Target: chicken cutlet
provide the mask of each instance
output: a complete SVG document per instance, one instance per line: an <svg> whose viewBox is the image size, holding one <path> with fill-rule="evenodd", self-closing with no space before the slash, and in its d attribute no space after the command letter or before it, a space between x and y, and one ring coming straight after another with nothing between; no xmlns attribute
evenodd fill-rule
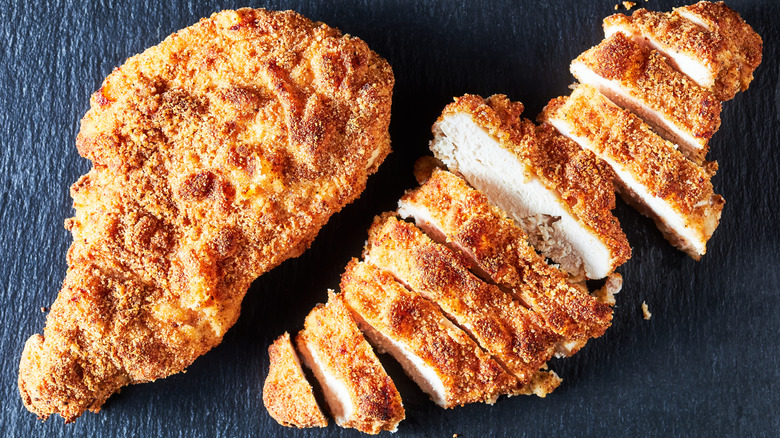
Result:
<svg viewBox="0 0 780 438"><path fill-rule="evenodd" d="M714 194L711 179L716 167L715 163L707 163L705 167L699 166L684 157L673 144L660 138L635 115L616 106L595 89L586 85L579 85L569 97L553 99L547 106L540 117L579 143L582 147L593 151L613 167L621 193L627 201L644 214L652 218L669 242L698 261L706 252L706 244L717 226L725 202L721 196Z"/></svg>
<svg viewBox="0 0 780 438"><path fill-rule="evenodd" d="M698 163L702 163L708 150L708 142L720 125L721 103L710 91L701 87L669 65L659 53L630 39L622 33L615 33L574 60L571 65L571 72L580 82L594 87L616 104L635 113L664 138L678 145L687 156Z"/></svg>
<svg viewBox="0 0 780 438"><path fill-rule="evenodd" d="M434 137L430 145L432 152L453 172L464 177L472 186L486 194L491 202L504 210L523 227L534 247L573 275L584 275L595 279L605 277L630 257L630 248L617 220L611 211L616 205L611 170L590 152L583 150L565 138L548 130L537 131L533 123L520 117L524 105L511 101L502 95L495 95L486 100L476 95L464 95L448 105L432 128Z"/></svg>
<svg viewBox="0 0 780 438"><path fill-rule="evenodd" d="M485 283L469 271L465 257L432 240L414 225L398 219L391 214L385 214L376 218L369 231L369 236L364 254L365 260L392 274L399 281L410 289L435 303L452 319L523 384L529 383L538 370L553 356L555 343L559 340L559 336L545 328L543 320L496 286Z"/></svg>
<svg viewBox="0 0 780 438"><path fill-rule="evenodd" d="M547 328L564 337L557 349L564 355L571 355L585 345L588 338L601 336L611 324L612 309L568 281L565 273L548 264L527 242L525 233L499 209L489 204L485 195L469 187L464 180L447 171L435 169L427 180L419 187L406 193L399 202L399 216L406 218L414 218L416 224L430 235L441 235L441 241L446 242L469 257L474 266L473 270L482 276L511 291L526 305L543 317Z"/></svg>
<svg viewBox="0 0 780 438"><path fill-rule="evenodd" d="M43 335L35 334L27 341L21 358L18 385L25 406L43 420L56 412L69 423L88 409L97 412L106 399L125 385L155 380L181 371L219 342L238 317L243 296L254 278L305 250L329 217L357 197L390 150L388 129L394 80L391 67L362 41L292 12L245 9L220 12L172 35L114 70L94 95L76 140L79 153L92 161L93 168L70 188L76 215L65 223L73 235L64 284L49 313Z"/></svg>
<svg viewBox="0 0 780 438"><path fill-rule="evenodd" d="M437 405L448 408L475 402L494 403L499 395L516 392L518 385L517 380L507 373L464 332L449 321L435 304L408 290L389 274L370 264L353 259L342 274L341 289L345 304L350 308L360 328L373 344L391 354L403 367L406 372Z"/></svg>
<svg viewBox="0 0 780 438"><path fill-rule="evenodd" d="M387 374L370 346L361 333L344 302L342 296L329 291L327 303L316 306L305 319L304 328L297 336L296 343L305 363L313 372L321 386L330 411L339 426L353 428L365 433L376 434L382 431L395 432L399 423L406 417L400 396L392 380Z"/></svg>
<svg viewBox="0 0 780 438"><path fill-rule="evenodd" d="M702 1L693 5L678 8L669 13L654 12L643 9L636 10L630 17L622 14L615 14L603 20L603 27L607 37L617 32L622 32L638 42L658 51L668 58L669 63L703 87L709 89L722 101L731 99L739 91L746 91L753 78L753 72L761 62L763 42L760 36L734 11L721 2Z"/></svg>
<svg viewBox="0 0 780 438"><path fill-rule="evenodd" d="M321 427L326 427L328 422L317 403L311 386L304 375L301 364L292 344L289 333L285 332L268 348L269 356L269 370L263 388L263 402L270 416L280 424L288 427L292 426L300 428Z"/></svg>

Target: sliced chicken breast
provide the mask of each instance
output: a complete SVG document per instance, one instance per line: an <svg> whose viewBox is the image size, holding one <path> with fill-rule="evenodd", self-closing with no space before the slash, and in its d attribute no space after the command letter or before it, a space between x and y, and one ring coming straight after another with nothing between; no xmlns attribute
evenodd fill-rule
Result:
<svg viewBox="0 0 780 438"><path fill-rule="evenodd" d="M671 243L697 260L706 253L706 244L719 222L721 212L725 202L721 196L714 194L711 179L716 167L713 162L701 167L686 159L672 144L660 138L635 115L616 106L592 87L580 84L570 97L553 99L544 110L541 117L585 148L592 150L601 158L611 165L617 176L618 186L625 199L654 220L661 231Z"/></svg>
<svg viewBox="0 0 780 438"><path fill-rule="evenodd" d="M420 187L405 194L399 202L399 215L406 218L413 218L416 224L430 235L437 235L469 258L478 272L495 283L512 291L517 298L543 317L548 328L563 337L557 351L565 355L572 354L584 346L589 338L601 336L611 324L612 309L572 284L568 282L566 274L551 266L528 245L525 233L499 209L491 205L483 194L469 187L465 181L449 172L437 169Z"/></svg>
<svg viewBox="0 0 780 438"><path fill-rule="evenodd" d="M306 318L304 329L297 335L296 342L305 363L313 372L321 386L331 413L339 426L353 428L368 434L376 434L382 431L395 432L400 421L406 417L399 393L368 343L363 337L341 297L330 291L328 302L315 307Z"/></svg>
<svg viewBox="0 0 780 438"><path fill-rule="evenodd" d="M561 136L557 136L549 129L538 130L531 122L520 118L523 107L519 102L510 102L505 96L497 95L485 100L478 96L466 95L447 106L433 128L434 138L430 146L433 152L451 171L462 176L473 186L487 195L491 202L503 209L525 229L533 246L573 275L584 274L591 278L603 278L630 257L630 249L618 221L610 212L614 207L614 189L609 168L588 152Z"/></svg>
<svg viewBox="0 0 780 438"><path fill-rule="evenodd" d="M753 77L753 72L761 61L762 39L736 13L721 3L700 2L695 5L677 9L670 13L653 12L639 8L629 17L622 14L614 14L602 22L607 37L619 31L660 52L669 59L670 64L688 76L701 86L710 89L719 100L729 100L740 90L746 90Z"/></svg>
<svg viewBox="0 0 780 438"><path fill-rule="evenodd" d="M709 91L701 87L668 64L663 56L656 51L634 41L622 33L617 32L573 61L570 67L572 74L581 82L596 88L616 104L637 114L665 139L677 144L688 157L699 163L703 161L708 149L708 141L720 126L721 102Z"/></svg>
<svg viewBox="0 0 780 438"><path fill-rule="evenodd" d="M289 333L285 332L268 348L270 363L269 370L263 388L263 402L269 414L281 425L301 428L320 427L326 427L328 422L318 405L314 396L313 391L304 374L290 339Z"/></svg>
<svg viewBox="0 0 780 438"><path fill-rule="evenodd" d="M497 287L484 282L469 272L466 259L448 248L433 241L414 225L397 219L388 213L377 218L369 231L369 237L364 256L367 261L389 272L410 289L435 303L450 317L523 384L529 383L536 373L554 353L554 346L560 337L543 327L543 320Z"/></svg>
<svg viewBox="0 0 780 438"><path fill-rule="evenodd" d="M352 259L342 276L341 288L345 303L351 310L358 325L375 346L388 352L396 358L410 377L441 407L448 408L474 402L494 403L500 394L516 393L519 385L516 379L509 374L474 342L470 337L446 318L435 304L408 290L389 274L370 264Z"/></svg>

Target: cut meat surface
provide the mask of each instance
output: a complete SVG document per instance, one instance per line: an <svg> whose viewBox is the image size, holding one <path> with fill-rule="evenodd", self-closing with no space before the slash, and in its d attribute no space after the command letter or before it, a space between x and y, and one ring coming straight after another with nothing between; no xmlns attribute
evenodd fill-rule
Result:
<svg viewBox="0 0 780 438"><path fill-rule="evenodd" d="M708 163L706 167L701 167L686 159L672 144L660 138L634 114L617 107L592 87L581 85L567 98L553 99L544 110L541 117L584 147L591 150L612 166L617 176L621 192L626 200L654 220L661 231L671 243L697 260L706 253L706 244L717 226L725 202L721 196L714 194L710 179L715 169L714 163Z"/></svg>
<svg viewBox="0 0 780 438"><path fill-rule="evenodd" d="M329 291L328 304L316 306L306 318L304 328L297 336L296 343L307 366L311 369L321 385L329 408L339 426L354 428L365 433L376 434L382 431L396 431L400 421L404 419L405 414L400 395L368 343L364 338L343 302L341 296Z"/></svg>
<svg viewBox="0 0 780 438"><path fill-rule="evenodd" d="M367 261L389 272L410 289L435 303L523 384L528 383L536 373L554 353L554 347L559 337L544 327L544 320L495 286L487 284L469 272L466 260L446 247L433 241L414 225L397 219L388 213L377 218L369 231L369 237L364 256Z"/></svg>
<svg viewBox="0 0 780 438"><path fill-rule="evenodd" d="M591 278L603 278L630 257L630 249L618 221L611 213L615 201L611 169L588 152L548 128L537 128L529 121L521 118L522 104L510 101L504 96L497 95L485 100L478 96L466 95L447 106L433 128L434 138L430 146L433 152L451 171L462 176L474 187L486 194L491 201L505 211L525 229L533 246L574 275L584 274Z"/></svg>
<svg viewBox="0 0 780 438"><path fill-rule="evenodd" d="M528 245L525 233L501 211L490 204L484 194L469 187L465 181L449 172L436 169L423 185L403 196L399 202L399 216L414 219L417 225L431 235L438 235L449 244L470 258L477 272L511 291L524 303L544 318L548 328L564 338L557 348L562 354L571 355L586 344L588 338L601 336L610 325L612 316L612 309L568 282L566 274L551 266Z"/></svg>
<svg viewBox="0 0 780 438"><path fill-rule="evenodd" d="M452 324L435 304L408 290L389 274L370 264L352 259L342 276L341 288L345 303L351 310L359 326L374 345L388 352L396 358L410 377L440 406L447 408L474 402L485 402L491 404L502 394L513 393L518 390L518 382L487 354L464 332Z"/></svg>
<svg viewBox="0 0 780 438"><path fill-rule="evenodd" d="M316 402L311 385L307 381L296 353L291 342L289 334L285 332L268 349L270 362L269 371L263 387L263 401L269 415L282 425L301 428L320 427L326 427L328 422Z"/></svg>
<svg viewBox="0 0 780 438"><path fill-rule="evenodd" d="M689 158L701 163L707 153L709 140L720 126L721 103L713 94L670 66L661 54L645 46L637 43L622 33L615 33L597 46L585 52L571 63L571 72L580 82L594 87L618 105L633 112L639 116L664 138L678 145Z"/></svg>
<svg viewBox="0 0 780 438"><path fill-rule="evenodd" d="M701 86L711 90L719 100L729 100L740 90L746 90L753 78L753 72L760 63L762 55L762 39L737 14L722 3L699 2L695 5L677 9L670 13L651 12L644 9L638 9L629 17L622 14L616 14L606 18L603 25L607 37L619 31L660 52L669 59L670 64L688 76Z"/></svg>

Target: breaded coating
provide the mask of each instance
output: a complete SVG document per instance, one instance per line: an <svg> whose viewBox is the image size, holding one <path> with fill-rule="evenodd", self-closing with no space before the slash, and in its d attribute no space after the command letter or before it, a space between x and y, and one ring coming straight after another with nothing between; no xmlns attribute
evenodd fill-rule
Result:
<svg viewBox="0 0 780 438"><path fill-rule="evenodd" d="M328 422L316 402L313 391L304 374L288 333L286 332L268 347L270 365L263 389L263 402L270 416L283 426L303 428L320 427L326 427Z"/></svg>
<svg viewBox="0 0 780 438"><path fill-rule="evenodd" d="M528 383L536 373L554 353L554 346L560 337L543 327L543 320L497 287L484 282L469 272L464 256L457 254L445 246L434 242L414 225L397 219L389 213L376 218L370 229L364 257L369 262L391 273L403 284L436 304L523 384Z"/></svg>
<svg viewBox="0 0 780 438"><path fill-rule="evenodd" d="M311 368L322 387L331 413L339 426L353 428L368 434L377 434L382 431L396 431L398 424L406 417L400 396L392 380L387 374L370 346L361 333L341 297L329 290L327 304L318 304L305 319L304 329L297 336L296 343L307 366Z"/></svg>
<svg viewBox="0 0 780 438"><path fill-rule="evenodd" d="M541 398L545 398L549 394L553 392L563 381L554 371L539 371L532 379L529 383L524 386L521 394L526 395L535 395Z"/></svg>
<svg viewBox="0 0 780 438"><path fill-rule="evenodd" d="M76 216L65 223L75 239L68 253L68 269L63 287L49 314L44 334L30 337L20 362L19 390L26 407L43 419L57 412L69 423L88 409L97 412L105 400L124 385L155 380L181 371L219 342L238 317L243 296L254 278L305 250L329 217L361 194L367 180L390 151L388 128L394 79L390 66L362 41L293 13L245 9L220 12L172 35L113 71L94 95L76 140L79 153L93 162L93 168L71 187Z"/></svg>
<svg viewBox="0 0 780 438"><path fill-rule="evenodd" d="M569 355L581 348L589 338L601 336L611 324L612 309L576 287L569 282L565 273L547 263L528 243L525 233L499 209L491 205L484 194L469 187L465 181L449 172L436 169L424 184L404 195L399 202L399 215L414 218L416 224L430 235L442 235L444 241L467 255L474 265L474 270L494 282L512 291L519 299L542 317L546 323L546 327L563 337L563 345L558 346L562 353Z"/></svg>
<svg viewBox="0 0 780 438"><path fill-rule="evenodd" d="M616 14L604 19L603 24L606 36L621 31L639 42L657 50L668 57L671 65L687 75L701 86L710 89L719 100L729 100L739 91L745 91L753 78L753 72L761 62L763 43L761 37L734 12L721 2L715 3L702 1L695 5L676 9L670 13L653 12L639 8L629 17L622 14Z"/></svg>
<svg viewBox="0 0 780 438"><path fill-rule="evenodd" d="M582 147L590 149L611 165L617 176L621 193L627 201L652 218L671 243L697 260L706 253L706 243L717 226L724 203L723 197L713 193L711 178L717 165L708 162L706 167L700 167L684 157L672 144L660 138L634 114L617 107L592 87L581 85L568 97L553 99L544 110L541 117L578 142Z"/></svg>
<svg viewBox="0 0 780 438"><path fill-rule="evenodd" d="M518 388L517 380L507 373L464 332L452 324L435 304L408 290L389 274L370 264L353 259L347 266L341 280L341 288L345 304L351 309L358 324L372 343L392 354L403 366L408 375L440 406L449 408L474 402L494 403L500 394L514 393Z"/></svg>
<svg viewBox="0 0 780 438"><path fill-rule="evenodd" d="M500 94L486 100L476 95L467 95L457 98L445 108L433 128L434 137L430 150L453 172L460 175L523 226L533 246L574 275L585 273L589 278L603 278L630 257L630 248L618 221L610 211L616 206L611 170L591 153L545 128L537 128L533 123L520 117L524 106Z"/></svg>
<svg viewBox="0 0 780 438"><path fill-rule="evenodd" d="M720 126L721 103L715 96L669 65L661 54L634 41L622 33L615 33L574 60L571 65L571 72L579 81L596 88L616 104L637 114L661 136L679 146L682 152L695 161L702 162L708 150L708 141Z"/></svg>

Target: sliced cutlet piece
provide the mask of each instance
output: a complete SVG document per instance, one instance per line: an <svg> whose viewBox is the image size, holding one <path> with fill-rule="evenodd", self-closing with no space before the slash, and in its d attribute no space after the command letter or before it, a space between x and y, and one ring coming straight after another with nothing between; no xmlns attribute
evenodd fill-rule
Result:
<svg viewBox="0 0 780 438"><path fill-rule="evenodd" d="M270 363L269 370L263 389L263 402L268 412L279 424L290 427L306 428L317 427L326 427L328 422L318 405L314 396L313 391L304 374L299 360L291 342L290 335L286 332L268 347Z"/></svg>
<svg viewBox="0 0 780 438"><path fill-rule="evenodd" d="M297 346L306 364L313 372L321 386L331 413L339 426L353 428L365 433L376 434L382 431L396 431L399 422L404 419L405 413L399 393L366 340L361 333L341 297L330 291L327 305L319 304L306 316L304 329L300 331L296 339Z"/></svg>
<svg viewBox="0 0 780 438"><path fill-rule="evenodd" d="M435 403L444 408L449 408L474 402L494 403L500 394L516 393L519 386L517 380L510 375L465 333L446 318L435 304L408 290L389 274L370 264L352 259L341 278L341 289L345 304L350 308L359 327L373 344L393 355L403 367L405 371Z"/></svg>
<svg viewBox="0 0 780 438"><path fill-rule="evenodd" d="M746 91L752 79L755 69L760 65L762 58L763 41L750 25L745 22L737 12L726 6L724 2L716 2L702 1L695 4L676 8L673 13L683 17L704 28L711 33L715 33L725 40L730 49L730 54L739 65L739 73L738 82L741 91Z"/></svg>
<svg viewBox="0 0 780 438"><path fill-rule="evenodd" d="M559 337L544 327L544 320L494 285L487 284L469 272L465 257L433 241L414 225L400 220L388 213L377 218L370 229L365 255L367 261L389 272L410 289L435 303L501 364L523 384L529 383L536 373L554 353L554 347Z"/></svg>
<svg viewBox="0 0 780 438"><path fill-rule="evenodd" d="M399 215L406 218L413 218L416 224L430 235L438 236L471 259L476 272L513 292L517 298L543 317L548 327L564 338L558 348L560 353L570 355L583 347L589 338L601 336L611 324L612 309L569 282L565 273L548 264L527 242L525 233L499 209L491 205L485 195L469 186L464 180L447 171L436 169L420 187L405 194L399 202Z"/></svg>
<svg viewBox="0 0 780 438"><path fill-rule="evenodd" d="M706 244L719 222L721 212L725 202L721 196L714 194L711 179L716 167L715 163L706 163L705 167L699 166L687 159L669 142L663 140L636 116L630 112L617 107L592 87L581 85L567 98L552 99L540 117L555 126L558 130L576 141L583 147L591 150L612 166L617 176L618 187L626 200L644 214L652 218L668 240L675 246L697 260L706 252Z"/></svg>
<svg viewBox="0 0 780 438"><path fill-rule="evenodd" d="M700 86L668 64L663 56L656 51L634 41L622 33L615 33L574 60L570 67L572 73L580 82L594 87L618 105L633 112L639 116L664 138L678 145L681 151L694 161L701 163L707 153L709 140L720 126L721 102L708 90Z"/></svg>
<svg viewBox="0 0 780 438"><path fill-rule="evenodd" d="M669 59L669 63L703 87L709 89L721 100L729 100L740 90L746 90L753 77L753 72L761 61L762 39L734 12L723 5L712 7L702 2L694 6L676 10L670 13L654 12L639 8L629 17L622 14L615 14L604 19L603 26L607 37L617 32L621 32L631 37L639 43L659 51ZM712 18L716 9L730 17L716 19Z"/></svg>
<svg viewBox="0 0 780 438"><path fill-rule="evenodd" d="M447 106L433 128L434 138L430 146L433 152L451 171L462 176L474 187L486 194L491 201L505 211L525 229L533 246L573 275L585 274L590 278L604 278L630 257L630 248L616 218L612 215L615 199L611 169L564 137L547 135L539 141L534 123L520 117L523 107L521 103L509 101L506 96L496 95L486 100L474 95L464 95Z"/></svg>

